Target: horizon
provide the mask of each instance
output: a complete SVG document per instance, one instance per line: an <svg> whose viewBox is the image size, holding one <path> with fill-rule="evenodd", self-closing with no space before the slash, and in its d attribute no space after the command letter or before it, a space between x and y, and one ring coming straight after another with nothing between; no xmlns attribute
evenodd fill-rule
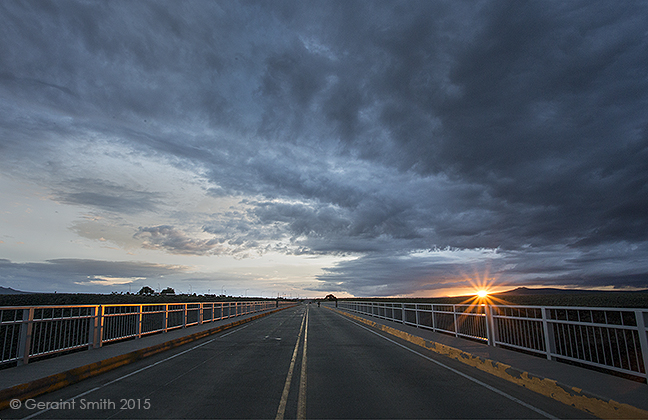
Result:
<svg viewBox="0 0 648 420"><path fill-rule="evenodd" d="M357 296L342 298L343 299L396 299L401 298L407 299L456 298L470 298L477 297L482 298L494 295L505 294L522 290L539 291L543 290L552 291L561 291L589 293L648 293L648 289L622 288L624 289L582 289L551 287L535 287L519 286L513 289L507 289L502 291L492 292L484 290L485 296L481 295L479 289L468 294L460 295L430 296L409 296L405 297L401 296ZM4 295L23 294L75 294L120 295L138 295L138 292L118 292L114 291L109 293L83 292L65 292L59 293L26 291L0 286L0 296ZM300 299L304 300L315 299L324 299L320 296L311 297L279 296L243 296L215 294L194 294L176 293L175 296L193 296L218 297L251 299L255 298L264 299ZM11 290L13 293L2 293L1 290ZM156 291L155 294L157 296L161 294Z"/></svg>
<svg viewBox="0 0 648 420"><path fill-rule="evenodd" d="M648 75L647 2L586 1L531 3L486 0L477 4L451 1L420 2L322 1L250 2L224 1L70 2L0 2L0 283L15 289L88 293L135 292L147 285L157 291L170 286L180 293L274 296L464 296L480 289L498 291L519 286L596 289L648 289Z"/></svg>

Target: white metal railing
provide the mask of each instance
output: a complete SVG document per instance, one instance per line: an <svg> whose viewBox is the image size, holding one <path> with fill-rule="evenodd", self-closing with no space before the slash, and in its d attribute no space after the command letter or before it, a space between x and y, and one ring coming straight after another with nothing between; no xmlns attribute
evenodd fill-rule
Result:
<svg viewBox="0 0 648 420"><path fill-rule="evenodd" d="M30 359L78 349L90 349L100 347L104 344L130 338L139 338L148 334L152 334L271 309L294 304L292 301L274 300L256 301L128 304L0 307L0 365L15 363L19 365L27 364Z"/></svg>
<svg viewBox="0 0 648 420"><path fill-rule="evenodd" d="M648 363L648 309L571 307L543 307L529 306L428 304L360 301L339 301L338 306L346 310L473 340L481 341L492 346L499 346L544 356L548 359L565 360L647 379L646 370Z"/></svg>

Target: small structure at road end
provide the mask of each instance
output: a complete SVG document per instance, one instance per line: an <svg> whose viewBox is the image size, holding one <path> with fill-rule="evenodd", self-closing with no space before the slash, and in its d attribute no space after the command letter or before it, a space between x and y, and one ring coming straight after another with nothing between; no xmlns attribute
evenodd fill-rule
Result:
<svg viewBox="0 0 648 420"><path fill-rule="evenodd" d="M333 301L335 302L335 306L338 307L338 300L333 294L329 294L322 300L325 301ZM319 301L318 304L319 306Z"/></svg>

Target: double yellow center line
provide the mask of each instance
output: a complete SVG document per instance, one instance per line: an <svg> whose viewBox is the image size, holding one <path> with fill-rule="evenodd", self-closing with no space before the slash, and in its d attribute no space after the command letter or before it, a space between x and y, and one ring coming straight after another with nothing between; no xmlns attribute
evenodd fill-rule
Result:
<svg viewBox="0 0 648 420"><path fill-rule="evenodd" d="M297 406L297 419L306 419L306 400L307 378L306 370L307 358L308 314L308 306L307 306L300 328L291 361L279 406L275 420L284 420L285 412L296 362L300 343L303 334L303 347L301 365L299 387Z"/></svg>

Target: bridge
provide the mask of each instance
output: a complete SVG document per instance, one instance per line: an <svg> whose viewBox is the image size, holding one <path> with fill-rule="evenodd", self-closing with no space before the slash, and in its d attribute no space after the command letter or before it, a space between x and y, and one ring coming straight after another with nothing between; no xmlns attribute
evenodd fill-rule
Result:
<svg viewBox="0 0 648 420"><path fill-rule="evenodd" d="M34 348L47 347L38 333L65 319L63 310L49 320L36 308L26 308L12 320L3 312L0 339L18 341L7 354L17 366L0 370L0 418L504 418L648 418L648 387L645 382L645 321L648 311L592 308L553 308L471 306L339 301L320 305L258 302L247 306L203 304L152 308L138 305L122 305L122 309L97 308L68 312L67 329L57 326L58 336L82 337L57 358L35 353ZM60 350L50 345L48 352L54 355Z"/></svg>

